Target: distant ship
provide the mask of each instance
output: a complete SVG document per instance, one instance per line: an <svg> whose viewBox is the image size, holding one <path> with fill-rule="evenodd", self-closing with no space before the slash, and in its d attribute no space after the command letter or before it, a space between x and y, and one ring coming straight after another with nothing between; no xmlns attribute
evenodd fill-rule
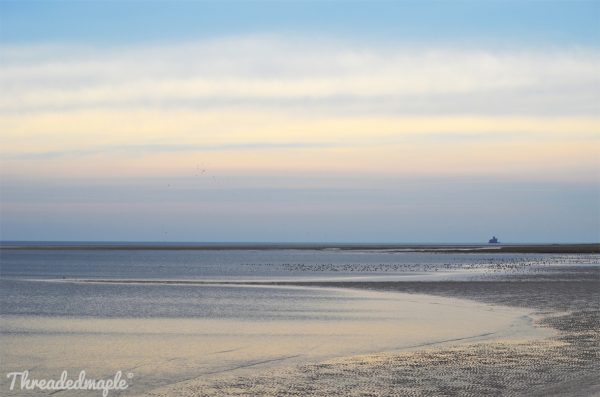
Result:
<svg viewBox="0 0 600 397"><path fill-rule="evenodd" d="M491 244L495 244L499 243L499 242L496 236L493 236L488 242Z"/></svg>

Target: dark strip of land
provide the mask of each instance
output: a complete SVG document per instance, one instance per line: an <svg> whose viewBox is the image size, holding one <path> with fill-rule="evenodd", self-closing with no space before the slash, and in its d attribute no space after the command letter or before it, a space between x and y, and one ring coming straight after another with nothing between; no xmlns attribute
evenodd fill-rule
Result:
<svg viewBox="0 0 600 397"><path fill-rule="evenodd" d="M328 250L353 251L418 252L461 253L542 253L573 254L577 253L594 254L600 253L600 243L586 244L547 244L525 245L515 244L505 245L499 244L477 245L432 245L378 244L310 244L283 243L279 244L246 243L242 244L221 244L177 243L170 244L152 243L133 243L129 244L99 243L30 243L0 243L0 250L5 251L21 250L84 251L109 251L113 250L130 251L148 251L152 250L165 251L181 251L185 250L202 251L235 250Z"/></svg>

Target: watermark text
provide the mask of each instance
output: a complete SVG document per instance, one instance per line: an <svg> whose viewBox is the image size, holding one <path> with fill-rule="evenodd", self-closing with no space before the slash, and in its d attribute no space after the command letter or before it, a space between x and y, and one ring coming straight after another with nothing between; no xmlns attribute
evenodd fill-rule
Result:
<svg viewBox="0 0 600 397"><path fill-rule="evenodd" d="M69 378L66 370L62 372L59 379L37 379L30 376L29 371L25 370L20 372L11 372L6 375L10 382L10 391L15 390L15 388L22 390L34 390L36 389L44 391L73 390L93 390L102 391L102 396L107 397L110 391L126 390L129 386L127 381L123 376L122 371L117 371L113 378L105 379L95 379L87 378L84 370L80 371L78 378L75 379ZM134 376L130 373L126 377L130 379Z"/></svg>

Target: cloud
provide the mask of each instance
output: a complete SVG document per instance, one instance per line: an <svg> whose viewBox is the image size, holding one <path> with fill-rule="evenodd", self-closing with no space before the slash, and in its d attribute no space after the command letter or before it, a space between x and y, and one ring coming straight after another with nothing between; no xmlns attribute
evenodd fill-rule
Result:
<svg viewBox="0 0 600 397"><path fill-rule="evenodd" d="M580 179L593 180L598 164L600 120L598 113L600 101L600 51L592 48L494 49L425 47L385 44L362 46L350 42L263 37L206 40L190 44L107 48L66 46L2 47L0 114L3 175L87 175L92 178L108 173L136 175L175 175L196 163L198 152L231 175L264 172L382 173L392 175L510 175L514 177Z"/></svg>
<svg viewBox="0 0 600 397"><path fill-rule="evenodd" d="M74 150L61 150L42 152L34 152L18 154L11 156L7 156L7 159L14 160L49 160L64 157L83 157L92 155L113 154L123 154L128 155L153 153L212 152L258 150L294 150L332 147L332 144L322 143L311 143L307 142L303 143L290 142L284 143L256 142L249 143L222 144L206 145L182 144L145 144L112 146L94 147L86 149Z"/></svg>
<svg viewBox="0 0 600 397"><path fill-rule="evenodd" d="M290 39L267 37L249 37L211 40L175 46L155 46L112 49L55 46L54 51L23 47L4 48L3 64L0 70L0 80L4 93L0 99L0 112L107 107L203 107L207 105L227 107L231 105L325 109L330 112L341 112L358 108L398 113L475 113L596 114L600 97L600 51L590 48L488 50L457 48L427 48L387 45L364 47L345 42Z"/></svg>
<svg viewBox="0 0 600 397"><path fill-rule="evenodd" d="M78 155L117 152L145 153L151 148L155 151L180 151L185 147L194 150L217 148L239 149L243 146L259 150L268 145L282 149L294 147L298 148L371 147L379 145L418 143L489 141L508 140L515 142L534 142L551 144L565 140L595 142L600 128L600 119L591 117L421 116L379 116L311 114L270 109L209 109L202 111L187 109L138 109L75 110L71 111L15 114L0 117L0 130L4 139L1 154L7 158L48 157L47 153L78 153Z"/></svg>

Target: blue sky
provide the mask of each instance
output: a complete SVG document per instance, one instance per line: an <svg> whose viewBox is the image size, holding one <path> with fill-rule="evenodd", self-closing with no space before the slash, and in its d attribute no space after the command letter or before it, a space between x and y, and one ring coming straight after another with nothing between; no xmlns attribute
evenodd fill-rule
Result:
<svg viewBox="0 0 600 397"><path fill-rule="evenodd" d="M0 239L10 240L450 242L485 242L493 233L505 242L597 242L600 238L600 2L567 1L439 2L136 2L0 1Z"/></svg>
<svg viewBox="0 0 600 397"><path fill-rule="evenodd" d="M347 36L357 40L370 40L438 41L476 43L482 40L500 44L531 43L542 43L546 45L574 44L598 46L599 36L600 2L596 1L351 1L288 1L230 1L216 2L194 1L1 1L0 6L2 16L1 39L6 43L49 42L73 42L124 45L131 43L163 41L169 42L210 37L264 33L306 34L316 37L323 35Z"/></svg>

